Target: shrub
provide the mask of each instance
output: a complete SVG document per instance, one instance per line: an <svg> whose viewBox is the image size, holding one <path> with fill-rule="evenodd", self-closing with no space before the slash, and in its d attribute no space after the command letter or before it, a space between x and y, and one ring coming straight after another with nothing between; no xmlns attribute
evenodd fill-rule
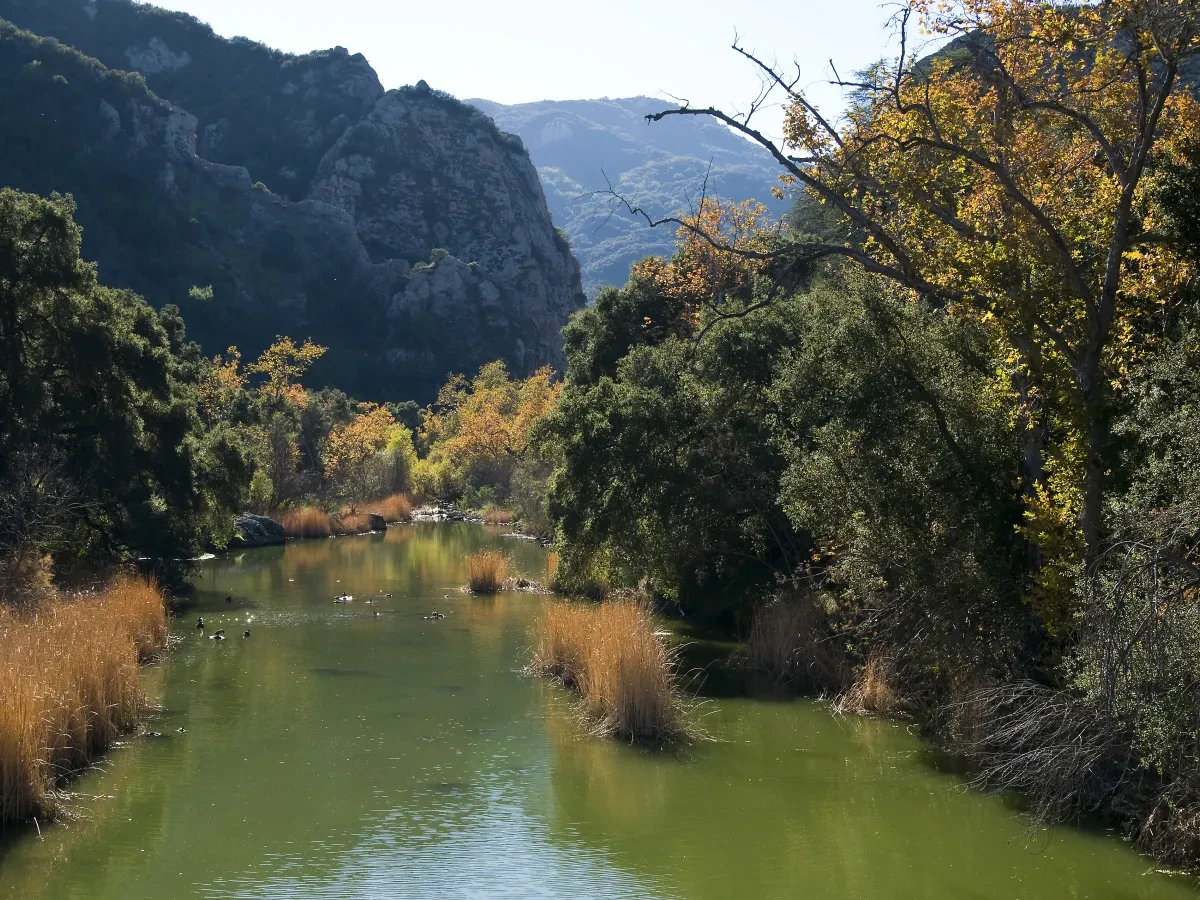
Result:
<svg viewBox="0 0 1200 900"><path fill-rule="evenodd" d="M53 815L56 809L56 786L65 776L83 769L123 731L131 729L148 704L140 688L138 665L164 648L167 632L164 596L153 581L131 576L119 576L104 592L78 597L55 597L26 612L0 607L0 644L4 649L4 664L0 669L0 827L37 815Z"/></svg>
<svg viewBox="0 0 1200 900"><path fill-rule="evenodd" d="M500 590L508 571L509 561L500 551L488 550L468 556L468 582L471 592L479 594L491 594Z"/></svg>
<svg viewBox="0 0 1200 900"><path fill-rule="evenodd" d="M339 514L332 522L334 533L342 535L349 534L364 534L371 531L369 517L367 513L350 508Z"/></svg>
<svg viewBox="0 0 1200 900"><path fill-rule="evenodd" d="M850 688L839 699L836 705L837 713L848 714L892 716L902 712L902 702L893 687L895 676L891 662L882 653L872 652L856 676Z"/></svg>
<svg viewBox="0 0 1200 900"><path fill-rule="evenodd" d="M281 517L281 523L287 536L304 538L327 537L334 533L334 526L328 515L318 508L313 506L306 506L301 508L287 511Z"/></svg>
<svg viewBox="0 0 1200 900"><path fill-rule="evenodd" d="M412 469L412 481L414 494L422 502L433 500L454 500L462 494L461 478L448 459L431 457L417 460Z"/></svg>
<svg viewBox="0 0 1200 900"><path fill-rule="evenodd" d="M592 605L560 601L547 604L537 622L530 672L555 678L580 694L580 712L594 733L639 741L665 742L687 735L686 707L676 684L676 659L655 628L654 618L646 605L629 599Z"/></svg>
<svg viewBox="0 0 1200 900"><path fill-rule="evenodd" d="M0 557L0 602L16 605L34 604L52 596L54 592L52 558L35 547L25 546Z"/></svg>

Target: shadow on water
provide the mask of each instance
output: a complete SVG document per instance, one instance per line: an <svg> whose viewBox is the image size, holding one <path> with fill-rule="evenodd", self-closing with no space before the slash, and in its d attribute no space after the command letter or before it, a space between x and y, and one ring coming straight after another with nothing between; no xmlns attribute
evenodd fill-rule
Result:
<svg viewBox="0 0 1200 900"><path fill-rule="evenodd" d="M670 625L678 655L678 669L686 692L702 700L743 698L777 702L790 702L800 697L787 686L766 673L747 670L738 665L736 655L739 645L735 638L723 631L708 628L692 622L672 621Z"/></svg>

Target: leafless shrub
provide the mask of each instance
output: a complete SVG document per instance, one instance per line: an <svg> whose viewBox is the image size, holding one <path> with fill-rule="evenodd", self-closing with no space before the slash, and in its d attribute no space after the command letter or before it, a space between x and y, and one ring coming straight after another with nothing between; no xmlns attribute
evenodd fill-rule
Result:
<svg viewBox="0 0 1200 900"><path fill-rule="evenodd" d="M11 455L0 477L0 602L27 604L47 598L53 593L50 553L62 545L70 517L84 509L75 485L64 476L62 458L53 452L40 452L37 447Z"/></svg>
<svg viewBox="0 0 1200 900"><path fill-rule="evenodd" d="M951 703L948 733L955 749L977 766L976 786L995 790L1020 792L1029 799L1034 819L1048 821L1074 819L1106 809L1118 792L1124 790L1136 764L1129 736L1116 729L1116 723L1101 710L1068 692L1025 681L1015 683L978 685L966 688Z"/></svg>
<svg viewBox="0 0 1200 900"><path fill-rule="evenodd" d="M1123 531L1125 538L1111 545L1084 581L1085 600L1076 652L1072 660L1075 686L1105 719L1132 736L1134 752L1145 776L1157 779L1153 791L1124 801L1134 840L1141 849L1174 864L1194 866L1200 855L1200 508L1187 503L1153 512Z"/></svg>

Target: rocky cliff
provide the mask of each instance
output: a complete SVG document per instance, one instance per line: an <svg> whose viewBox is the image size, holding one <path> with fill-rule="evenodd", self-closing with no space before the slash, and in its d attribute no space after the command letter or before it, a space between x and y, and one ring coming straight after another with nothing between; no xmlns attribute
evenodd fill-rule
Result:
<svg viewBox="0 0 1200 900"><path fill-rule="evenodd" d="M97 260L102 280L139 291L154 303L178 302L193 335L212 353L234 342L251 356L278 334L312 338L331 347L312 375L364 398L430 397L449 371L467 371L501 357L520 375L546 363L562 365L560 327L583 300L578 265L553 227L536 173L519 139L505 134L480 112L424 85L384 93L367 61L340 48L295 58L241 39L226 41L192 18L118 0L81 4L64 0L0 0L0 15L70 43L70 48L0 22L0 183L40 193L71 192L77 199L86 255Z"/></svg>

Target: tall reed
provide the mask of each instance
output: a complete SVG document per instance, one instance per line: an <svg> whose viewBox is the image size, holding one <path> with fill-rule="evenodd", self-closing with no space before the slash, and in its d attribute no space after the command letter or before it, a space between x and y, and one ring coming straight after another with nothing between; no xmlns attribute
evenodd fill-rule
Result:
<svg viewBox="0 0 1200 900"><path fill-rule="evenodd" d="M837 692L846 681L846 666L842 655L829 639L829 631L825 614L811 594L778 599L756 610L741 658L746 667L754 671L766 673L781 682L787 682L799 689L819 693Z"/></svg>
<svg viewBox="0 0 1200 900"><path fill-rule="evenodd" d="M492 594L500 590L507 575L509 563L508 558L497 550L480 551L468 557L467 561L468 571L468 585L471 592L479 594Z"/></svg>
<svg viewBox="0 0 1200 900"><path fill-rule="evenodd" d="M122 732L131 729L148 704L140 688L139 664L163 649L167 635L164 595L153 581L131 576L119 576L101 593L51 599L25 611L0 607L0 647L4 651L0 672L0 828L34 816L53 816L57 807L57 787L65 777L88 766Z"/></svg>
<svg viewBox="0 0 1200 900"><path fill-rule="evenodd" d="M334 531L333 524L329 516L319 508L312 506L307 506L296 509L288 510L281 515L280 520L287 537L300 538L329 537Z"/></svg>
<svg viewBox="0 0 1200 900"><path fill-rule="evenodd" d="M687 735L686 706L676 682L676 658L656 630L653 616L646 604L633 600L619 600L591 605L562 601L547 603L537 622L530 671L552 677L579 693L581 713L595 733L637 741L666 742Z"/></svg>
<svg viewBox="0 0 1200 900"><path fill-rule="evenodd" d="M483 512L482 517L485 524L497 525L502 524L509 524L515 521L515 517L510 510L498 507L491 506L486 508Z"/></svg>
<svg viewBox="0 0 1200 900"><path fill-rule="evenodd" d="M389 523L408 521L411 517L413 506L407 495L397 493L377 501L361 505L369 511L382 516Z"/></svg>
<svg viewBox="0 0 1200 900"><path fill-rule="evenodd" d="M343 535L364 534L371 531L370 520L367 513L357 511L352 508L343 511L331 520L331 528L335 534Z"/></svg>
<svg viewBox="0 0 1200 900"><path fill-rule="evenodd" d="M896 677L891 661L881 653L873 650L859 671L850 687L838 700L835 706L837 712L844 714L894 716L903 712L903 703L893 687Z"/></svg>

